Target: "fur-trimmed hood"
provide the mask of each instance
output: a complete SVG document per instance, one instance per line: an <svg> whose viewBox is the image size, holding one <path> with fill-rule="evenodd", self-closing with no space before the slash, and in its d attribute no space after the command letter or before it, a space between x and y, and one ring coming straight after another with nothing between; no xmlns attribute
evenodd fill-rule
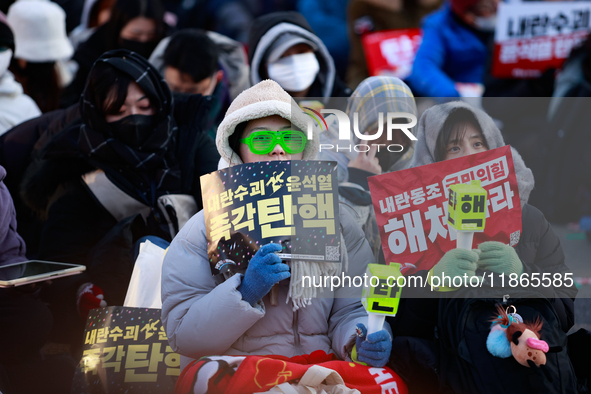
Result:
<svg viewBox="0 0 591 394"><path fill-rule="evenodd" d="M416 135L418 140L415 143L415 150L409 168L416 167L436 162L435 157L435 153L437 138L442 129L445 122L454 109L463 108L473 113L480 126L489 149L493 149L506 146L501 133L491 117L483 111L461 101L454 101L431 107L424 112L419 121L418 128ZM522 206L527 203L530 194L534 186L534 179L532 171L525 164L519 153L513 148L511 148L518 186L521 204Z"/></svg>
<svg viewBox="0 0 591 394"><path fill-rule="evenodd" d="M307 116L287 93L282 89L279 84L271 80L265 80L242 92L231 104L222 122L218 128L216 138L216 144L222 159L231 165L243 164L238 154L232 150L228 140L239 123L274 115L278 115L291 122L306 133L308 121ZM319 137L316 128L314 128L314 136L306 145L303 155L304 160L314 159L319 151Z"/></svg>

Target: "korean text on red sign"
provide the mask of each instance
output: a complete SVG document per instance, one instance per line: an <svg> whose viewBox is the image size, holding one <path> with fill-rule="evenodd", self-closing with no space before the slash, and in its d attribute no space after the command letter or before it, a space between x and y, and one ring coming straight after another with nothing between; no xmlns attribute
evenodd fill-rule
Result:
<svg viewBox="0 0 591 394"><path fill-rule="evenodd" d="M488 199L486 207L486 226L484 232L475 234L474 239L475 245L488 240L493 240L514 246L518 242L521 231L521 207L510 147L506 146L478 154L419 167L370 177L369 184L383 250L386 262L400 263L404 274L432 268L446 252L456 247L456 231L447 225L448 193L450 185L461 183L468 183L472 180L480 180L482 187L488 191Z"/></svg>
<svg viewBox="0 0 591 394"><path fill-rule="evenodd" d="M590 16L591 12L591 2L536 2L514 3L510 4L501 2L498 9L492 72L495 77L502 78L537 78L545 71L551 68L559 68L570 54L571 50L586 38L591 28Z"/></svg>

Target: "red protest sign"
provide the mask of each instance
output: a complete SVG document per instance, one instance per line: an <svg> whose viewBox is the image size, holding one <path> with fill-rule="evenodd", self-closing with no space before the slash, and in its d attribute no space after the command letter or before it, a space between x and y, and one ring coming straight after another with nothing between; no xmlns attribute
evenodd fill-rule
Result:
<svg viewBox="0 0 591 394"><path fill-rule="evenodd" d="M521 209L517 183L510 146L499 148L473 155L400 171L369 177L369 185L386 262L400 263L404 275L432 268L446 252L456 247L456 234L454 229L447 225L448 195L449 186L458 183L468 183L472 180L481 180L481 185L488 193L486 212L486 226L483 232L474 234L474 247L482 242L493 240L514 246L518 242L521 231Z"/></svg>
<svg viewBox="0 0 591 394"><path fill-rule="evenodd" d="M496 78L537 78L546 70L552 68L560 68L570 53L572 48L576 46L586 38L591 28L590 18L591 10L591 2L527 2L525 3L500 3L498 9L492 73Z"/></svg>
<svg viewBox="0 0 591 394"><path fill-rule="evenodd" d="M370 76L387 75L397 77L403 79L410 75L416 54L422 41L422 33L417 27L413 29L404 29L386 30L365 34L361 39Z"/></svg>

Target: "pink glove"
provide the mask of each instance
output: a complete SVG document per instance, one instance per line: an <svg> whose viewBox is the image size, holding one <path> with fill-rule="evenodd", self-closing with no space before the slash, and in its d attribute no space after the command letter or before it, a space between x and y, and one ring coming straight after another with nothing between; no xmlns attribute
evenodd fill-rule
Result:
<svg viewBox="0 0 591 394"><path fill-rule="evenodd" d="M84 284L78 289L77 294L77 309L79 314L82 318L86 319L90 310L97 308L105 307L108 305L104 299L104 294L102 289L96 285L89 282Z"/></svg>

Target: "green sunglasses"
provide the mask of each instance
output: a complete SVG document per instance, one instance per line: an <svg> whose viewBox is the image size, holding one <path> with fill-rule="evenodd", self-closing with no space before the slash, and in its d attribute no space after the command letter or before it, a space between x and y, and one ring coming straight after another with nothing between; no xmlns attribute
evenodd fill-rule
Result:
<svg viewBox="0 0 591 394"><path fill-rule="evenodd" d="M302 152L305 148L307 141L307 137L302 131L294 130L270 131L255 131L247 137L241 139L239 141L248 145L252 153L261 155L270 153L278 143L284 150L288 154L296 154Z"/></svg>

